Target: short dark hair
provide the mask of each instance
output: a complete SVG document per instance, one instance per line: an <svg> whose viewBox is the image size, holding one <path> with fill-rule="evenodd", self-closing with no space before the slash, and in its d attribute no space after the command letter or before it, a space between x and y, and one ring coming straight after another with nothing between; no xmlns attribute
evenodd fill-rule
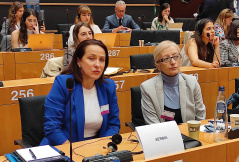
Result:
<svg viewBox="0 0 239 162"><path fill-rule="evenodd" d="M170 5L167 3L163 3L161 6L160 4L158 16L158 21L161 22L162 22L163 18L162 13L162 11L168 8L170 8ZM171 19L169 15L168 17L169 21Z"/></svg>
<svg viewBox="0 0 239 162"><path fill-rule="evenodd" d="M227 36L226 34L226 39L237 40L239 40L239 38L237 36L237 30L239 27L239 20L234 20L230 25L230 26Z"/></svg>
<svg viewBox="0 0 239 162"><path fill-rule="evenodd" d="M102 74L98 80L96 81L100 84L102 84L102 81L104 81L104 73L106 69L108 66L109 60L107 47L99 40L91 39L89 40L85 40L80 43L77 47L73 55L72 61L70 63L68 67L64 70L63 70L61 74L73 74L74 78L76 82L82 83L83 79L81 71L81 69L78 65L77 62L77 58L82 59L85 53L87 47L91 45L96 45L102 47L104 50L106 55L105 60L105 66Z"/></svg>

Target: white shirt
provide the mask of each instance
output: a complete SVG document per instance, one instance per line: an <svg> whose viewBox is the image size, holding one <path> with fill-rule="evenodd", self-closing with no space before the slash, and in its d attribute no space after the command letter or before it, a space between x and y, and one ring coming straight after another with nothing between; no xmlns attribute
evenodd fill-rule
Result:
<svg viewBox="0 0 239 162"><path fill-rule="evenodd" d="M99 131L102 125L103 119L103 117L102 117L99 103L97 93L96 87L95 86L90 90L83 88L84 101L85 111L85 123L84 134L84 138L96 136Z"/></svg>
<svg viewBox="0 0 239 162"><path fill-rule="evenodd" d="M70 27L68 42L68 46L69 48L74 44L73 37L73 30L75 26L75 24ZM91 25L90 26L94 32L95 33L102 33L99 27L98 26L98 25L93 24Z"/></svg>

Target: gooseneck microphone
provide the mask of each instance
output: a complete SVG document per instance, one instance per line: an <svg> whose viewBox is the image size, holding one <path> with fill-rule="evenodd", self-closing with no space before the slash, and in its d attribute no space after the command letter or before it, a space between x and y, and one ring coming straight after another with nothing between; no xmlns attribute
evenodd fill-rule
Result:
<svg viewBox="0 0 239 162"><path fill-rule="evenodd" d="M5 22L5 28L6 40L6 52L7 50L7 21L6 23L7 18L5 17L3 17L3 21Z"/></svg>
<svg viewBox="0 0 239 162"><path fill-rule="evenodd" d="M220 62L216 53L214 46L211 41L210 37L210 33L207 33L207 37L208 37L210 42L212 45L213 51L214 49L214 53L216 56L217 60L219 64L219 68L221 66Z"/></svg>
<svg viewBox="0 0 239 162"><path fill-rule="evenodd" d="M69 92L70 106L70 161L72 162L72 115L71 100L71 96L74 86L74 79L72 78L68 78L66 81L66 86Z"/></svg>

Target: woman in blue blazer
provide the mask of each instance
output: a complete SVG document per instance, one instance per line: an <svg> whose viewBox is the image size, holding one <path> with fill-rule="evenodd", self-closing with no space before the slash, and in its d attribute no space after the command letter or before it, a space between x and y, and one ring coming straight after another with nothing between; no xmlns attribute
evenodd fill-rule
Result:
<svg viewBox="0 0 239 162"><path fill-rule="evenodd" d="M73 89L71 98L72 106L72 141L75 142L99 137L110 136L119 133L120 126L119 111L117 100L115 82L111 79L104 79L104 72L108 65L109 58L108 57L108 51L105 45L100 41L92 39L93 40L86 40L80 43L77 47L70 65L61 74L56 77L51 90L46 99L45 104L44 130L45 136L40 145L57 145L69 143L70 135L70 112L69 93L65 83L68 78L73 78L75 82L75 85Z"/></svg>

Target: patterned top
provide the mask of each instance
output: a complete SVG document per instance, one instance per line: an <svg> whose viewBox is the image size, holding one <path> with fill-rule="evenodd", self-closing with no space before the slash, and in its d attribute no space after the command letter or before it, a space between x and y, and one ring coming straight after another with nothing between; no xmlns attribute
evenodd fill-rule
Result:
<svg viewBox="0 0 239 162"><path fill-rule="evenodd" d="M219 41L222 42L220 41L225 40L225 35L223 27L219 24L218 23L214 25L215 35L219 37Z"/></svg>
<svg viewBox="0 0 239 162"><path fill-rule="evenodd" d="M166 21L165 26L162 24L163 23L158 21L158 17L157 17L153 19L151 27L151 30L165 30L168 28L168 24ZM170 22L173 23L174 23L174 20L171 18L170 17Z"/></svg>

